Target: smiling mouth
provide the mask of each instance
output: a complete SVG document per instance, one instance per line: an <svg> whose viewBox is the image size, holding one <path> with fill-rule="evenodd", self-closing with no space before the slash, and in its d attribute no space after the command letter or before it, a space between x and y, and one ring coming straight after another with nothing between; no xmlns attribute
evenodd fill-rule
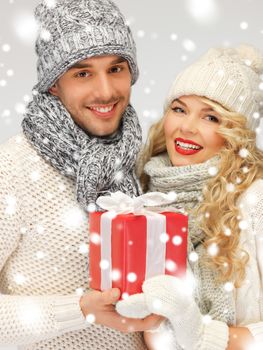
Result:
<svg viewBox="0 0 263 350"><path fill-rule="evenodd" d="M108 105L89 106L87 108L91 110L96 116L103 117L109 117L113 116L113 115L115 111L116 106L118 102L116 102L116 103Z"/></svg>
<svg viewBox="0 0 263 350"><path fill-rule="evenodd" d="M195 143L190 142L192 143L185 141L187 140L182 141L181 139L176 139L175 142L175 148L177 152L183 155L192 155L198 153L201 149L202 151L203 147Z"/></svg>

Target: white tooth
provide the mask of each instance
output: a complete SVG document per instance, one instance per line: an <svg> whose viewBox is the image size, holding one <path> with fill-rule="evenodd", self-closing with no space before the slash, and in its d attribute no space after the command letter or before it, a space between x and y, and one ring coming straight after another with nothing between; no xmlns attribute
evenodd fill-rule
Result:
<svg viewBox="0 0 263 350"><path fill-rule="evenodd" d="M100 107L101 108L97 107L91 107L91 109L95 110L101 113L106 113L110 112L113 108L113 106L109 106L111 107L104 107L106 108Z"/></svg>
<svg viewBox="0 0 263 350"><path fill-rule="evenodd" d="M177 140L177 144L181 147L185 149L197 149L195 150L202 148L200 147L195 145L182 142L178 141Z"/></svg>

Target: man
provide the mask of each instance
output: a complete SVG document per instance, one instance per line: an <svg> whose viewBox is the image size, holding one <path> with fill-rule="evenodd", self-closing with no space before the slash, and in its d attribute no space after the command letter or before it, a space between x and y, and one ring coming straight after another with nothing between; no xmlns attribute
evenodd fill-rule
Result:
<svg viewBox="0 0 263 350"><path fill-rule="evenodd" d="M138 75L134 42L130 31L117 7L109 0L60 0L56 2L45 0L36 9L36 17L39 23L39 35L36 42L38 82L33 91L33 99L29 104L23 122L23 134L11 139L0 148L0 303L0 345L17 344L23 349L134 349L146 349L140 332L125 334L118 332L142 331L152 328L160 319L156 316L150 316L144 320L126 319L117 314L113 305L119 298L119 289L102 292L88 290L88 211L94 210L96 198L101 194L121 190L131 195L137 195L140 191L133 169L141 141L141 131L136 113L129 104L130 90Z"/></svg>

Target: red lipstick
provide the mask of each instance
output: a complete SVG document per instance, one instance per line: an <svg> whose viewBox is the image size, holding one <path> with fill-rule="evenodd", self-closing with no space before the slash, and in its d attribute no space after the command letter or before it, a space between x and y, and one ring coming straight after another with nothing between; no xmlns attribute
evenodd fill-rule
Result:
<svg viewBox="0 0 263 350"><path fill-rule="evenodd" d="M204 148L200 145L191 140L184 139L180 138L176 138L175 141L175 148L178 153L184 155L193 155L197 153Z"/></svg>

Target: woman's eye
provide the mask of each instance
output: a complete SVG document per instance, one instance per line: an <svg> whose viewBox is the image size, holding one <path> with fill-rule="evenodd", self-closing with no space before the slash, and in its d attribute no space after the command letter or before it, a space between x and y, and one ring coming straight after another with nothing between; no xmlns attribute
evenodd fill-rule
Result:
<svg viewBox="0 0 263 350"><path fill-rule="evenodd" d="M177 107L173 107L172 110L177 113L184 113L185 112L183 108L179 107L175 106Z"/></svg>
<svg viewBox="0 0 263 350"><path fill-rule="evenodd" d="M206 119L212 122L219 123L219 118L215 116L211 115L208 115L207 117L206 115Z"/></svg>

